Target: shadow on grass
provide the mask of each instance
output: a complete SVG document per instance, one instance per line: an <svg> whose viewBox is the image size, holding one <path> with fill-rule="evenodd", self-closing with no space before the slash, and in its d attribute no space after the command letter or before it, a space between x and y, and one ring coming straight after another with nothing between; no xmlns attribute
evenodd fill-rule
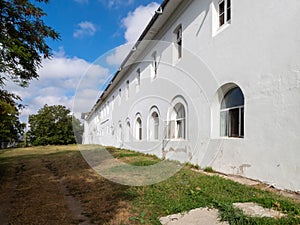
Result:
<svg viewBox="0 0 300 225"><path fill-rule="evenodd" d="M79 152L78 153L68 154L63 157L59 155L49 155L45 161L45 162L58 177L59 177L70 194L80 202L83 210L82 214L91 219L91 223L104 224L108 223L111 224L130 224L128 220L130 216L129 213L130 203L138 195L131 191L129 186L126 186L109 181L97 174L84 160Z"/></svg>
<svg viewBox="0 0 300 225"><path fill-rule="evenodd" d="M105 179L97 174L84 160L79 151L67 150L53 151L49 149L39 154L35 150L25 149L14 152L8 151L0 157L0 179L4 178L6 183L9 182L17 182L16 190L12 193L16 193L18 198L8 207L15 210L8 209L8 217L13 224L23 224L19 221L25 221L28 225L32 220L39 221L39 224L45 224L43 221L53 222L53 224L73 224L72 219L79 218L73 215L74 211L70 210L72 207L65 196L71 195L76 199L74 208L81 209L79 213L90 219L89 223L102 224L133 224L129 221L130 215L130 202L138 195L134 192L130 191L130 187L114 183ZM23 171L16 176L15 169L22 164ZM61 191L61 184L67 190L67 194ZM2 195L10 191L4 189ZM11 183L11 187L16 185ZM37 218L32 218L33 214Z"/></svg>

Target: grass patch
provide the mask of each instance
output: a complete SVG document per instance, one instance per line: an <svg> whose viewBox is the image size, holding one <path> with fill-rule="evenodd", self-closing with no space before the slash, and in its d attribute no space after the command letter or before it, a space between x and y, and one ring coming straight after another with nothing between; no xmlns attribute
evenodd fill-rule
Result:
<svg viewBox="0 0 300 225"><path fill-rule="evenodd" d="M62 154L62 155L69 152L78 152L78 148L77 145L69 145L65 146L41 146L22 148L17 148L8 150L1 152L0 157L0 159L4 159L7 160L15 158L21 159L22 158L27 159L34 158L38 158L44 155L55 154Z"/></svg>
<svg viewBox="0 0 300 225"><path fill-rule="evenodd" d="M194 208L203 207L211 207L219 209L222 219L228 221L232 224L299 224L300 220L299 215L300 204L293 201L268 192L250 187L216 176L208 176L194 172L188 169L183 169L168 180L161 183L145 187L134 188L135 191L142 193L139 197L134 200L135 208L139 214L147 209L149 217L147 217L149 224L160 224L157 218L168 215L188 211ZM232 207L234 202L256 202L267 208L273 208L288 214L288 217L279 220L270 218L252 218L243 214L242 212ZM280 208L274 208L275 202L280 202Z"/></svg>
<svg viewBox="0 0 300 225"><path fill-rule="evenodd" d="M190 168L198 170L200 169L200 166L195 164L189 163L189 162L185 164L188 168Z"/></svg>
<svg viewBox="0 0 300 225"><path fill-rule="evenodd" d="M132 162L129 164L136 166L149 166L153 165L157 163L157 161L151 160L137 160L139 161Z"/></svg>
<svg viewBox="0 0 300 225"><path fill-rule="evenodd" d="M141 156L144 155L138 152L128 150L113 148L115 147L105 147L106 150L116 158L134 157L139 156Z"/></svg>
<svg viewBox="0 0 300 225"><path fill-rule="evenodd" d="M139 156L141 155L138 153L134 153L128 152L130 153L120 153L116 155L116 159L117 158L132 157Z"/></svg>
<svg viewBox="0 0 300 225"><path fill-rule="evenodd" d="M211 173L214 173L215 172L212 167L205 167L203 170L203 171Z"/></svg>

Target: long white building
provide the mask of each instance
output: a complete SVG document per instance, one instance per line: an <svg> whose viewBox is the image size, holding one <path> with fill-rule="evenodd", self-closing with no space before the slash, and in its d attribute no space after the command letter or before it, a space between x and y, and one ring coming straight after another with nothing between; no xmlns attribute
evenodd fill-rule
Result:
<svg viewBox="0 0 300 225"><path fill-rule="evenodd" d="M220 172L239 175L269 183L279 188L300 191L300 76L300 0L265 0L261 1L237 0L165 0L152 19L110 83L85 119L84 143L114 146L140 151L171 159L190 162L203 168L209 166Z"/></svg>

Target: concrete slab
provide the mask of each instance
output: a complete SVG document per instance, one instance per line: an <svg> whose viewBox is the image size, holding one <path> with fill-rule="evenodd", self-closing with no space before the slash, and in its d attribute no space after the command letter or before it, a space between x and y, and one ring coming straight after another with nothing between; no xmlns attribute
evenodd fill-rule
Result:
<svg viewBox="0 0 300 225"><path fill-rule="evenodd" d="M286 215L278 211L276 211L272 209L264 208L261 206L255 203L249 202L245 203L234 203L233 206L240 209L244 212L244 214L255 217L265 217L280 218L286 216Z"/></svg>
<svg viewBox="0 0 300 225"><path fill-rule="evenodd" d="M229 223L225 222L220 222L218 216L218 210L214 209L206 208L197 208L199 209L194 209L184 214L176 214L165 217L160 218L160 222L164 225L229 225Z"/></svg>

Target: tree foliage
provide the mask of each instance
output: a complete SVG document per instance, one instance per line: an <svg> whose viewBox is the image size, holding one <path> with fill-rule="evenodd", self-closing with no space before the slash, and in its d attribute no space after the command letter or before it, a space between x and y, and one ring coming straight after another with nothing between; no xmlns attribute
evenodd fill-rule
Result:
<svg viewBox="0 0 300 225"><path fill-rule="evenodd" d="M72 116L73 128L74 133L75 137L77 143L80 144L82 143L82 138L84 131L84 127L79 119L78 119L74 116Z"/></svg>
<svg viewBox="0 0 300 225"><path fill-rule="evenodd" d="M41 64L43 58L50 58L51 54L51 50L45 40L49 38L54 40L59 39L59 34L53 29L45 24L42 18L46 15L44 11L36 5L40 3L48 3L48 0L36 0L34 5L34 0L0 0L0 129L0 135L1 141L10 142L16 141L23 133L24 124L21 124L18 118L20 113L20 109L24 106L19 105L16 101L22 101L20 97L7 91L5 87L7 81L12 81L23 87L28 86L30 80L39 78L37 71Z"/></svg>
<svg viewBox="0 0 300 225"><path fill-rule="evenodd" d="M47 104L42 108L40 109L36 115L29 115L29 122L30 130L28 133L29 137L29 141L34 145L59 145L77 143L73 132L77 133L78 137L82 136L82 132L80 132L80 128L83 132L82 124L81 126L80 121L71 115L70 114L70 110L64 106L60 105L48 106ZM73 128L72 120L74 120L75 128L75 132Z"/></svg>
<svg viewBox="0 0 300 225"><path fill-rule="evenodd" d="M38 78L37 69L41 66L42 58L49 58L51 54L51 50L45 39L50 38L54 40L59 39L59 34L50 27L46 25L42 19L46 14L41 8L36 6L30 0L0 0L0 85L2 89L5 85L5 81L8 78L13 81L22 86L26 86L31 79ZM36 0L36 2L43 2L48 3L48 0Z"/></svg>
<svg viewBox="0 0 300 225"><path fill-rule="evenodd" d="M0 95L6 97L0 98L0 148L4 148L8 147L8 146L19 142L24 132L25 126L25 124L20 122L19 120L19 116L20 110L24 107L21 105L17 105L14 100L19 100L17 96L6 92L2 90L0 90Z"/></svg>

